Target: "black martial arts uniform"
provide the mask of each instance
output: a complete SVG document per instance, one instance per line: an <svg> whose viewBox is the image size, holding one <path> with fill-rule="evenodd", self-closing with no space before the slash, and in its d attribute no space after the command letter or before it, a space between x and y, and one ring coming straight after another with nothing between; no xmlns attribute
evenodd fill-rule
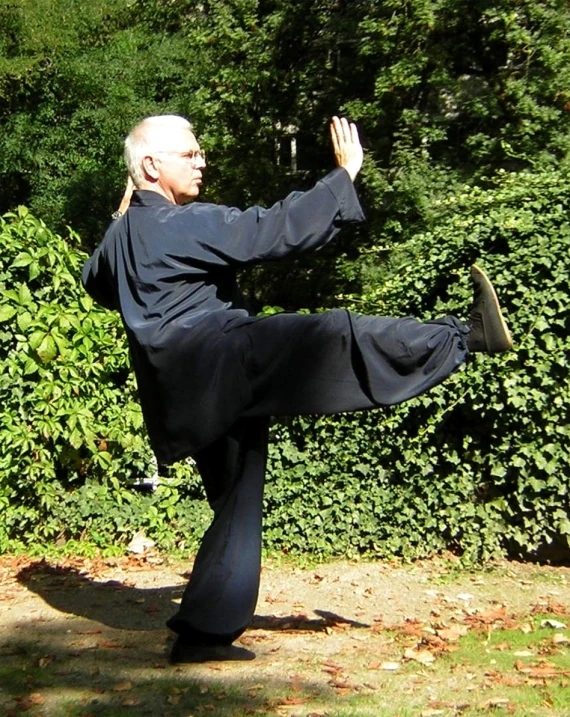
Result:
<svg viewBox="0 0 570 717"><path fill-rule="evenodd" d="M199 644L229 644L244 631L253 616L259 588L262 504L269 416L336 413L399 403L430 389L456 370L466 357L469 328L453 317L423 324L414 320L361 316L342 310L313 315L281 314L268 317L250 317L244 308L236 281L237 268L322 247L346 224L364 220L349 173L339 167L305 193L295 192L269 209L254 207L245 211L198 202L179 207L153 191L136 191L126 214L110 226L102 243L83 269L84 288L103 306L120 311L125 326L145 420L153 450L159 462L167 465L188 456L195 457L215 517L203 540L178 613L167 623L174 631Z"/></svg>

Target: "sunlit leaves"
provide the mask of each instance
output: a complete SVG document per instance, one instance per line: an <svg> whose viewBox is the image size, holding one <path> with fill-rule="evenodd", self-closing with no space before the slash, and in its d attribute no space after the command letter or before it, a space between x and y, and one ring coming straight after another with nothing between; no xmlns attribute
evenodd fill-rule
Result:
<svg viewBox="0 0 570 717"><path fill-rule="evenodd" d="M570 298L567 290L570 241L565 207L570 204L570 189L566 172L545 170L518 174L500 173L487 188L467 187L442 195L425 232L415 236L407 230L409 256L396 255L386 281L348 304L354 311L392 315L414 315L428 319L448 312L466 318L471 299L467 270L473 260L481 261L495 283L515 339L515 352L500 358L472 357L466 369L438 388L399 407L366 414L311 421L300 419L276 428L276 446L272 449L266 530L271 539L289 550L302 551L307 544L322 553L368 550L387 556L396 553L413 559L448 547L462 554L466 561L506 551L524 554L566 554L568 542L568 480L570 460L566 446L570 432L570 375L568 370ZM300 517L282 528L287 513Z"/></svg>
<svg viewBox="0 0 570 717"><path fill-rule="evenodd" d="M3 508L0 530L0 552L13 540L48 540L58 535L91 537L102 545L119 539L129 526L140 522L170 545L176 541L170 523L186 512L179 488L184 482L192 489L191 466L181 466L153 496L133 496L128 486L134 480L155 472L132 377L129 370L127 348L118 315L98 308L82 288L78 277L86 255L75 248L77 237L72 234L66 240L50 231L23 208L0 219L0 453L0 503ZM31 278L28 269L36 260L41 272ZM188 522L199 523L203 531L202 517L198 515ZM156 505L164 506L166 523L163 515Z"/></svg>

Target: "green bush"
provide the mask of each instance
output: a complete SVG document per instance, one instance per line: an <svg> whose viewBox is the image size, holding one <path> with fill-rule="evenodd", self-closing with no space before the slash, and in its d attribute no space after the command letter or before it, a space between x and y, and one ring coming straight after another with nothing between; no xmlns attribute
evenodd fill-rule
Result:
<svg viewBox="0 0 570 717"><path fill-rule="evenodd" d="M470 561L506 553L542 556L546 547L567 550L570 527L568 499L570 418L568 257L570 234L567 218L570 189L565 171L538 170L515 174L501 172L484 187L466 187L434 202L427 230L395 246L377 246L378 257L390 256L383 283L363 297L340 297L342 304L359 312L428 317L450 313L465 316L472 296L466 267L476 259L494 279L514 336L517 351L497 357L475 356L441 387L396 408L327 418L305 417L274 424L266 494L265 544L268 549L324 556L361 553L416 558L449 548ZM191 465L176 465L155 493L144 496L132 490L132 481L153 471L119 318L93 305L79 285L79 270L84 259L72 232L65 242L22 209L5 217L0 225L0 524L0 550L64 538L87 539L99 545L121 544L141 527L164 548L195 545L210 516Z"/></svg>
<svg viewBox="0 0 570 717"><path fill-rule="evenodd" d="M139 494L131 486L138 479L151 476L155 469L145 435L119 315L99 308L83 290L78 277L87 255L77 249L78 239L71 231L68 242L51 231L22 208L0 220L0 509L0 551L17 544L83 538L103 547L130 538L133 531L141 528L167 548L184 540L191 544L206 519L201 500L199 512L192 508L201 495L198 481L190 466L178 466L153 495Z"/></svg>
<svg viewBox="0 0 570 717"><path fill-rule="evenodd" d="M369 551L385 556L420 557L448 547L471 560L507 552L518 555L568 557L570 457L568 451L570 431L569 317L568 266L570 231L567 216L570 194L567 172L544 171L515 173L500 172L486 188L468 187L443 199L435 206L429 231L407 239L405 245L393 248L390 268L382 285L363 297L342 297L343 304L361 312L429 318L449 313L465 316L471 294L466 268L476 259L493 278L513 333L517 351L497 357L471 356L465 369L434 390L399 407L355 416L296 421L283 429L280 443L273 447L267 535L271 541L290 550L303 550L307 545L323 553ZM386 246L377 249L384 257Z"/></svg>

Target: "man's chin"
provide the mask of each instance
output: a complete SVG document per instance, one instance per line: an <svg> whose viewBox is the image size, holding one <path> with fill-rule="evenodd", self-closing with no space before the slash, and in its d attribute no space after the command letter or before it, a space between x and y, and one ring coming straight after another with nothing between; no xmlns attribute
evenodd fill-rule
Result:
<svg viewBox="0 0 570 717"><path fill-rule="evenodd" d="M199 195L199 189L195 188L188 193L181 195L177 197L177 204L182 205L186 204L196 199Z"/></svg>

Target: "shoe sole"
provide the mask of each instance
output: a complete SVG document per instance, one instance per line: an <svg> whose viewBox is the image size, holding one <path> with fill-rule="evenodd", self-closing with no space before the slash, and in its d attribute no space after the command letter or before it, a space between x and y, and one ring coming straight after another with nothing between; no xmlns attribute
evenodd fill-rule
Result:
<svg viewBox="0 0 570 717"><path fill-rule="evenodd" d="M477 264L473 264L471 269L479 274L485 282L486 286L489 291L494 303L494 304L507 345L506 350L511 350L513 347L513 340L509 329L503 316L497 294L492 283L487 275Z"/></svg>
<svg viewBox="0 0 570 717"><path fill-rule="evenodd" d="M249 661L255 659L255 653L244 648L233 645L221 646L195 646L182 644L177 640L172 649L169 660L171 665L198 664L210 662Z"/></svg>

